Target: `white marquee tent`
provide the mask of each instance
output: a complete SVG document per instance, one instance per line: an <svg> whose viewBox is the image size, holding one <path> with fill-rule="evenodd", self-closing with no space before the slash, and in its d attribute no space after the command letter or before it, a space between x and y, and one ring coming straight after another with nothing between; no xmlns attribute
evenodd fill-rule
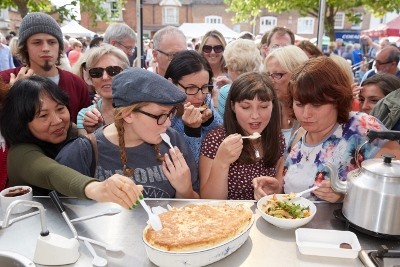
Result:
<svg viewBox="0 0 400 267"><path fill-rule="evenodd" d="M199 23L183 23L179 28L185 35L188 39L193 38L197 38L202 37L206 33L211 30L216 30L220 32L227 39L232 39L236 38L239 34L228 27L224 24L219 24Z"/></svg>
<svg viewBox="0 0 400 267"><path fill-rule="evenodd" d="M68 35L72 37L93 37L96 33L87 29L79 24L78 22L74 21L70 21L69 23L64 26L61 27L61 30L64 35Z"/></svg>

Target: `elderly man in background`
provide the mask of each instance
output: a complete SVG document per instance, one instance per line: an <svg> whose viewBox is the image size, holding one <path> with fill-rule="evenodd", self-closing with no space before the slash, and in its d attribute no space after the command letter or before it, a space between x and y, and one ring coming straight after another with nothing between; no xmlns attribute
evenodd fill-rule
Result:
<svg viewBox="0 0 400 267"><path fill-rule="evenodd" d="M186 50L187 48L186 38L182 31L175 27L171 26L167 26L157 31L153 37L153 41L154 47L153 52L153 59L157 66L152 71L164 77L167 68L176 53Z"/></svg>
<svg viewBox="0 0 400 267"><path fill-rule="evenodd" d="M130 58L132 57L134 53L137 40L137 36L134 30L124 23L116 23L108 26L104 34L103 41L105 43L107 43L120 49Z"/></svg>

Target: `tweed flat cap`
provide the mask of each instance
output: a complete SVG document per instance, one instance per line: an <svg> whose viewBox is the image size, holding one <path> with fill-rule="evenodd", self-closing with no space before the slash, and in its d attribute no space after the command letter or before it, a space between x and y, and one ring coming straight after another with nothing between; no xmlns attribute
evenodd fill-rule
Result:
<svg viewBox="0 0 400 267"><path fill-rule="evenodd" d="M60 27L53 17L47 14L40 12L33 12L26 15L23 19L20 26L19 33L19 37L18 39L19 45L23 43L31 36L38 33L46 33L51 35L55 37L58 41L61 49L63 49L63 35Z"/></svg>
<svg viewBox="0 0 400 267"><path fill-rule="evenodd" d="M150 71L136 67L132 67L127 69L126 69L114 77L112 84L112 89L113 103L114 107L128 106L136 103L145 102L152 102L167 105L176 105L184 102L186 98L186 94L178 89L174 84L161 76Z"/></svg>

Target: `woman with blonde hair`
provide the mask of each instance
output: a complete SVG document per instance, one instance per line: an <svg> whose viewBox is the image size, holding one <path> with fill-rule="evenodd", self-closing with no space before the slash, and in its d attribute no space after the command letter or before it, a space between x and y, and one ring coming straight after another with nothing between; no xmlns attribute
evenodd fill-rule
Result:
<svg viewBox="0 0 400 267"><path fill-rule="evenodd" d="M129 61L125 53L120 49L107 44L99 47L91 48L88 52L85 62L83 64L83 74L87 83L92 86L100 98L96 103L79 111L77 118L77 126L78 130L81 134L90 133L103 124L109 124L113 122L112 89L111 87L114 76L118 74L123 70L129 67Z"/></svg>
<svg viewBox="0 0 400 267"><path fill-rule="evenodd" d="M225 62L223 55L226 45L226 41L224 37L218 30L213 30L206 33L203 37L199 47L199 51L207 60L210 65L212 70L213 76L214 89L212 93L214 105L217 109L218 104L218 100L217 102L219 88L226 84L231 82L227 76L227 72Z"/></svg>
<svg viewBox="0 0 400 267"><path fill-rule="evenodd" d="M238 39L233 41L226 46L223 56L225 60L227 71L229 77L233 82L241 74L246 72L259 71L262 61L262 57L257 46L254 41L245 39ZM228 95L231 85L230 83L220 88L218 98L218 110L219 114L223 117L227 95Z"/></svg>
<svg viewBox="0 0 400 267"><path fill-rule="evenodd" d="M290 79L295 68L308 60L308 57L304 51L295 45L290 45L282 47L273 50L268 54L265 60L265 71L272 81L281 107L281 123L282 131L285 137L286 146L288 144L290 138L298 127L298 125L290 110L288 88Z"/></svg>
<svg viewBox="0 0 400 267"><path fill-rule="evenodd" d="M173 84L159 75L140 68L130 68L123 71L114 78L112 84L112 95L114 110L114 122L98 129L95 133L96 144L97 148L86 138L79 138L67 145L58 155L59 162L87 175L91 173L91 167L93 160L97 161L94 176L99 180L107 180L113 174L120 173L128 177L137 185L141 185L144 189L143 193L144 197L161 198L198 198L198 184L197 169L192 153L182 136L171 127L171 120L176 113L177 106L185 101L186 95ZM166 143L162 141L161 134L167 134L174 148L170 148Z"/></svg>

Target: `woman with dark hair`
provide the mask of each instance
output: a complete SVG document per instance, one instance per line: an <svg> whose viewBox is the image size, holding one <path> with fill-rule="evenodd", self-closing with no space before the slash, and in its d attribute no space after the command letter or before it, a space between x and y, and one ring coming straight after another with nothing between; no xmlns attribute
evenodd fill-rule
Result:
<svg viewBox="0 0 400 267"><path fill-rule="evenodd" d="M351 83L342 69L329 57L321 57L313 58L296 68L292 76L289 86L289 91L292 102L292 109L298 121L302 126L291 140L289 144L288 155L285 162L284 169L283 187L274 180L263 177L254 180L255 198L258 199L265 195L275 188L277 193L283 192L288 193L301 191L318 185L319 189L314 190L308 197L315 199L321 199L331 202L337 202L343 200L343 195L332 190L328 177L329 173L325 163L332 163L337 169L341 180L346 180L349 172L357 167L357 161L380 156L384 153L391 153L400 157L400 148L397 142L377 139L363 146L359 157L355 160L355 153L359 145L364 143L368 129L379 130L387 130L380 121L375 118L364 113L351 112L353 98L352 94Z"/></svg>
<svg viewBox="0 0 400 267"><path fill-rule="evenodd" d="M307 40L303 40L296 44L296 46L297 46L303 50L309 58L312 58L324 55L322 51L315 45L309 41Z"/></svg>
<svg viewBox="0 0 400 267"><path fill-rule="evenodd" d="M180 90L186 94L186 100L184 104L178 107L178 113L172 120L172 127L183 135L193 154L196 162L198 164L200 153L201 142L209 131L222 124L222 119L214 108L211 99L211 93L213 88L212 81L212 73L210 65L204 57L194 50L188 50L177 53L170 63L166 71L165 77L174 83Z"/></svg>
<svg viewBox="0 0 400 267"><path fill-rule="evenodd" d="M385 73L378 73L365 80L361 85L362 87L358 96L360 105L360 111L364 112L369 114L377 103L380 100L393 91L400 88L400 79L393 74Z"/></svg>
<svg viewBox="0 0 400 267"><path fill-rule="evenodd" d="M224 115L224 126L212 130L205 138L202 145L199 167L200 181L200 194L202 198L227 199L254 199L254 190L252 184L253 178L268 176L279 184L281 183L283 163L284 138L281 132L279 103L271 81L266 73L249 72L241 75L233 82L228 95ZM255 135L259 134L259 138L242 140L242 136Z"/></svg>
<svg viewBox="0 0 400 267"><path fill-rule="evenodd" d="M31 185L36 195L43 194L46 190L55 190L64 195L68 196L92 199L98 201L108 201L117 203L127 208L133 207L140 194L141 188L137 186L128 178L118 174L103 182L81 174L56 162L54 159L65 143L76 135L76 129L74 132L70 119L70 114L67 108L69 102L66 94L51 80L40 76L32 76L16 81L12 86L3 101L0 114L0 124L1 132L10 148L8 155L8 172L10 185Z"/></svg>

